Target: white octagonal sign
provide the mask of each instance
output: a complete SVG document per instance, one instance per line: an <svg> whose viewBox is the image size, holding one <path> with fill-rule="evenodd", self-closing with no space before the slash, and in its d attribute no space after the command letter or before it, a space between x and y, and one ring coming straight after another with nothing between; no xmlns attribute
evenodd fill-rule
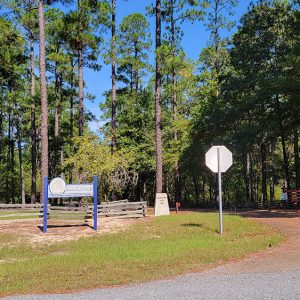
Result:
<svg viewBox="0 0 300 300"><path fill-rule="evenodd" d="M206 166L211 169L214 173L218 173L218 150L219 148L220 162L220 172L226 172L232 164L233 162L232 153L224 146L214 146L210 148L210 150L206 153L205 158L206 162Z"/></svg>

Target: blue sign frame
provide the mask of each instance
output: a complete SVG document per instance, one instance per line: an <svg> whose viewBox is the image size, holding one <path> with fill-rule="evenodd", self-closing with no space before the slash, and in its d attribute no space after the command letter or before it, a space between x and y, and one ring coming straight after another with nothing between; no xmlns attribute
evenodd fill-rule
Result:
<svg viewBox="0 0 300 300"><path fill-rule="evenodd" d="M48 186L48 178L46 175L44 178L44 191L43 220L43 233L47 233L47 227L48 209L49 188ZM97 228L98 214L98 206L97 208L98 200L98 177L94 175L93 180L93 202L94 210L93 208L94 213L93 222L94 220L93 228L96 232ZM61 194L60 198L67 198L62 195ZM79 196L73 196L76 197L81 197Z"/></svg>

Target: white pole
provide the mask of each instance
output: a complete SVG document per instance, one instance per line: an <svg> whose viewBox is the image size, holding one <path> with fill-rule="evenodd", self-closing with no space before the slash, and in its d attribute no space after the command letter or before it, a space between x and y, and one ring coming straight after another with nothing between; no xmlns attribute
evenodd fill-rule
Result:
<svg viewBox="0 0 300 300"><path fill-rule="evenodd" d="M222 213L222 186L221 179L220 162L220 149L218 146L217 150L218 166L218 180L219 198L219 217L220 233L222 236L223 232L223 228Z"/></svg>

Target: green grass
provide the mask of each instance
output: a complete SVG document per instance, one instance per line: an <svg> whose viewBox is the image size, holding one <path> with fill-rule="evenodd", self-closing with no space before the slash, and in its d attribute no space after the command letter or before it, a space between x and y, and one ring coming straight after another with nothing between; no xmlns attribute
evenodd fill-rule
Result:
<svg viewBox="0 0 300 300"><path fill-rule="evenodd" d="M283 238L280 234L267 227L237 216L224 215L224 226L225 234L221 237L218 233L218 215L213 213L193 213L184 215L174 215L166 217L161 217L132 226L124 232L97 236L89 238L83 238L78 241L59 243L50 246L42 245L34 248L26 244L22 243L13 247L1 243L2 238L0 234L0 259L8 261L0 264L0 296L11 294L69 291L100 286L109 286L146 281L198 270L212 264L241 257L248 253L259 251L278 244Z"/></svg>
<svg viewBox="0 0 300 300"><path fill-rule="evenodd" d="M35 213L39 213L42 217L43 213L37 210L38 211L30 210L23 210L5 211L1 210L3 211L0 211L0 221L3 220L10 220L31 219L37 219L40 217L37 215L33 215L35 216L30 215L26 216L26 214ZM85 215L85 213L80 214L76 213L72 214L73 213L65 213L64 211L61 211L53 213L52 212L51 219L64 220L70 220L74 219L83 220Z"/></svg>
<svg viewBox="0 0 300 300"><path fill-rule="evenodd" d="M34 213L38 213L41 211L37 210L1 210L0 213L0 221L3 220L9 220L28 219L36 219L39 217L37 216L29 216L31 215L26 216L26 214ZM14 216L9 216L12 215Z"/></svg>

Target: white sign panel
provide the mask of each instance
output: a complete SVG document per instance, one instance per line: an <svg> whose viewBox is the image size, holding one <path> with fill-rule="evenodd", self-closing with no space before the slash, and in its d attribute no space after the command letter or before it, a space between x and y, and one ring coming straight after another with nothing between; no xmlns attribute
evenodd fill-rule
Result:
<svg viewBox="0 0 300 300"><path fill-rule="evenodd" d="M168 201L167 194L165 193L156 193L155 206L154 212L156 217L157 216L170 215L170 213Z"/></svg>
<svg viewBox="0 0 300 300"><path fill-rule="evenodd" d="M220 159L219 157L220 164L220 172L225 172L229 169L233 162L232 155L232 153L224 146L214 146L210 148L210 150L206 153L205 158L206 162L206 166L210 168L214 173L218 173L218 148L219 150Z"/></svg>
<svg viewBox="0 0 300 300"><path fill-rule="evenodd" d="M93 184L65 184L64 180L60 178L54 178L50 183L48 187L48 197L51 198L63 198L82 197L92 197L93 195Z"/></svg>

